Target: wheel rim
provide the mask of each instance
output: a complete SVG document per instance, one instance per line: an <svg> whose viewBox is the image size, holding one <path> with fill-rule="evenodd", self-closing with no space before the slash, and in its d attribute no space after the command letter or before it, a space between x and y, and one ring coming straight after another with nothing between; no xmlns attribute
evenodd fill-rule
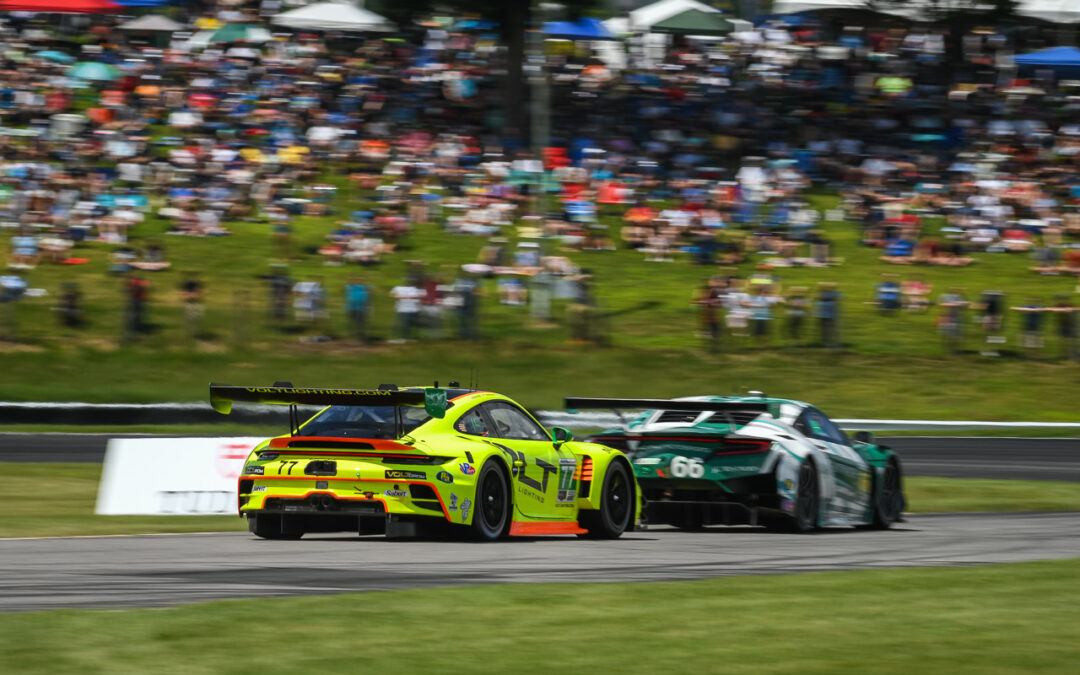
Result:
<svg viewBox="0 0 1080 675"><path fill-rule="evenodd" d="M607 509L613 524L620 528L624 528L631 508L631 492L629 483L623 470L615 469L612 475L608 493L605 499Z"/></svg>
<svg viewBox="0 0 1080 675"><path fill-rule="evenodd" d="M797 517L800 523L808 527L812 527L815 521L817 505L817 490L813 466L805 463L800 470L797 504Z"/></svg>
<svg viewBox="0 0 1080 675"><path fill-rule="evenodd" d="M488 529L495 530L502 526L505 503L505 488L501 479L496 470L491 470L485 474L481 487L480 496L481 505L480 510L484 524Z"/></svg>

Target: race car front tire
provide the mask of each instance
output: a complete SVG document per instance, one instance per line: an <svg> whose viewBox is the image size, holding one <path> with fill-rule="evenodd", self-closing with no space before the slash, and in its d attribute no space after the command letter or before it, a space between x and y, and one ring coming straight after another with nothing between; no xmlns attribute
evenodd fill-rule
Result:
<svg viewBox="0 0 1080 675"><path fill-rule="evenodd" d="M490 458L484 463L477 478L475 498L475 509L472 521L472 530L475 537L483 541L491 541L502 537L509 531L511 518L511 500L508 480L506 473L495 458Z"/></svg>
<svg viewBox="0 0 1080 675"><path fill-rule="evenodd" d="M300 539L304 534L303 530L295 520L282 514L249 514L248 519L249 531L261 538L275 540L293 540Z"/></svg>
<svg viewBox="0 0 1080 675"><path fill-rule="evenodd" d="M885 468L880 490L875 490L874 518L871 527L875 529L888 529L901 518L904 504L901 469L895 459L890 459Z"/></svg>
<svg viewBox="0 0 1080 675"><path fill-rule="evenodd" d="M814 530L818 527L820 502L820 492L816 467L812 459L806 459L799 470L797 494L792 521L793 529L797 532L806 533Z"/></svg>
<svg viewBox="0 0 1080 675"><path fill-rule="evenodd" d="M598 539L614 539L620 537L623 532L629 528L634 518L635 505L634 485L629 468L624 461L616 460L611 463L606 471L602 487L599 510L580 512L579 524L588 531L586 537Z"/></svg>

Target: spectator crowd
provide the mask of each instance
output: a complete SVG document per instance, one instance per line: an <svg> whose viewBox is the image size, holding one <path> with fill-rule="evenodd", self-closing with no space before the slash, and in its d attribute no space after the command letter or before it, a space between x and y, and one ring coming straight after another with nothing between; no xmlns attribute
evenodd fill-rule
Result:
<svg viewBox="0 0 1080 675"><path fill-rule="evenodd" d="M673 39L659 52L629 37L615 60L583 43L548 45L545 63L550 139L529 145L503 79L508 57L495 35L453 19L421 20L393 38L231 30L228 41L198 40L190 31L157 37L117 30L118 19L100 15L54 26L13 14L0 27L0 222L8 233L8 287L15 288L41 264L73 267L59 302L64 323L80 325L76 268L90 262L85 243L98 241L109 250L111 272L124 276L130 335L146 330L147 276L170 267L163 236L206 238L208 248L242 222L265 231L269 256L279 267L310 254L329 267L351 267L341 300L328 298L323 278L292 279L284 266L266 276L272 318L292 318L323 336L330 304L342 307L352 337L368 340L375 288L364 280L366 270L391 260L407 263L404 278L390 290L397 340L477 337L482 299L525 308L535 322L552 320L551 300L568 300L572 340L598 340L592 274L578 263L584 253L629 249L644 263L688 263L711 267L693 297L708 344L718 350L731 339L761 344L772 338L840 347L845 258L835 255L835 227L854 229L860 245L880 249L882 265L968 267L987 255L1029 255L1031 275L1080 275L1080 80L1013 66L1012 53L1045 44L1039 31L980 30L956 37L932 28L889 29L775 21L716 40ZM936 326L954 349L970 308L986 321L988 300L967 300L960 289L939 294L917 274L889 274L873 291L880 314L937 309ZM435 271L406 257L419 228L434 223L450 234L483 240L478 256ZM1076 358L1074 301L1069 296L1014 305L1032 350L1048 313L1055 312L1068 357ZM274 3L232 5L189 16L191 29L260 25ZM188 273L178 288L188 334L202 335L204 280ZM781 269L827 267L834 282L781 288ZM323 227L322 244L309 253L297 248L299 223ZM821 209L822 195L837 195L836 207Z"/></svg>

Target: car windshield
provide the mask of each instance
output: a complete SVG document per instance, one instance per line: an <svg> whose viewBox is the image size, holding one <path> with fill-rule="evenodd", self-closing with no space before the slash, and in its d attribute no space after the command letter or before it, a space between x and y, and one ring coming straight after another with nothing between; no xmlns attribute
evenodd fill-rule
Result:
<svg viewBox="0 0 1080 675"><path fill-rule="evenodd" d="M395 406L332 406L313 418L303 426L301 431L304 436L312 436L352 438L397 439L398 424L395 418ZM396 407L399 415L403 435L409 433L431 418L423 407L400 406Z"/></svg>

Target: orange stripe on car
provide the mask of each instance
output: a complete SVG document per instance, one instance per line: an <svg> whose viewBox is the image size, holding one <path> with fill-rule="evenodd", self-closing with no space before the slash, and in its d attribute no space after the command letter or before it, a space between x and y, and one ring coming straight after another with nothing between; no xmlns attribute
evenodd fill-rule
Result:
<svg viewBox="0 0 1080 675"><path fill-rule="evenodd" d="M583 529L575 522L553 521L529 522L513 521L509 532L510 536L535 536L558 535L571 535L586 534L587 530Z"/></svg>

